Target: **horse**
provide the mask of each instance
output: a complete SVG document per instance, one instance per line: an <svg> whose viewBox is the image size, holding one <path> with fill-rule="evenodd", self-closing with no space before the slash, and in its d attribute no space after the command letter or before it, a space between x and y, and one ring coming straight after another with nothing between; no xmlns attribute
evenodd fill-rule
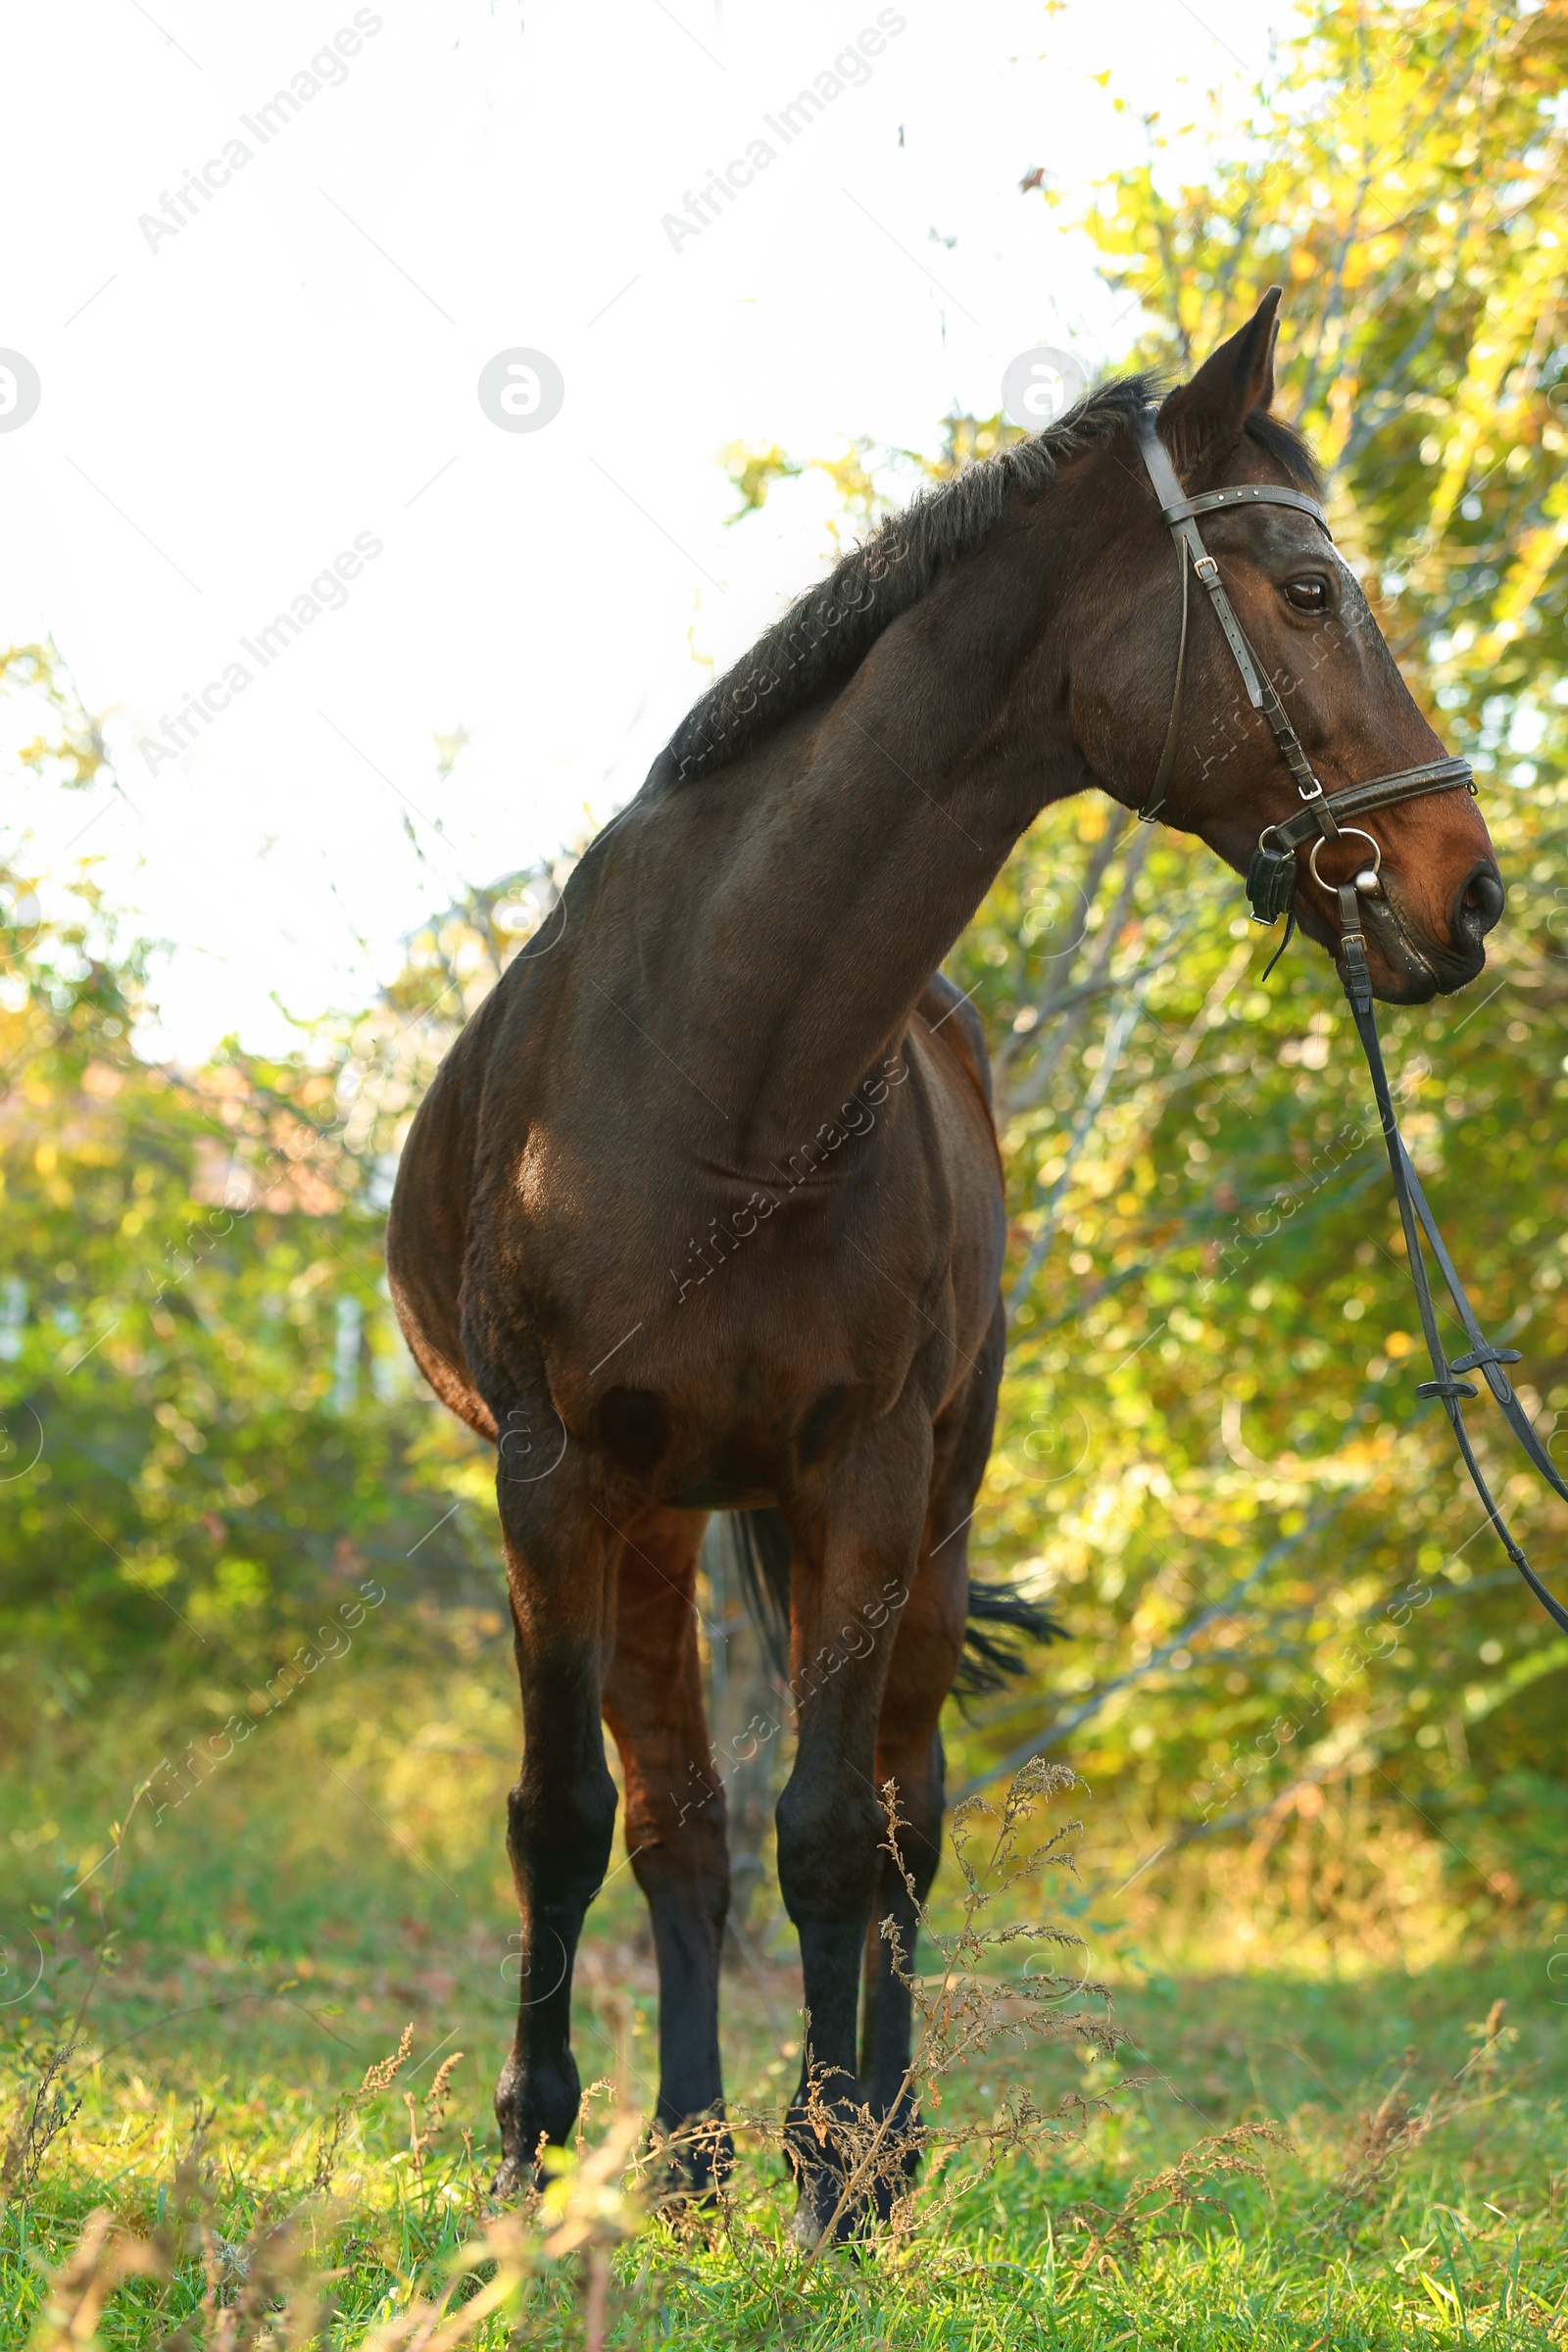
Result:
<svg viewBox="0 0 1568 2352"><path fill-rule="evenodd" d="M942 1716L965 1644L968 1530L987 1464L1004 1355L1004 1191L982 1021L940 968L1015 842L1044 807L1092 788L1136 811L1159 768L1162 816L1240 870L1296 802L1292 779L1201 598L1192 616L1138 438L1150 419L1180 490L1257 485L1206 516L1208 561L1327 791L1443 758L1351 573L1312 516L1322 483L1306 443L1272 412L1279 289L1162 401L1147 375L1108 379L1054 423L917 497L813 585L688 712L633 799L588 846L556 906L457 1038L413 1121L390 1208L389 1284L410 1348L437 1396L492 1444L525 1739L505 1831L519 1913L523 1996L496 2096L505 2193L572 2131L580 2092L569 2037L573 1953L610 1860L617 1804L602 1725L620 1750L627 1852L651 1911L660 1991L658 2126L708 2120L686 2157L688 2185L707 2194L729 2161L717 2024L727 1891L723 1795L705 1731L694 1579L708 1514L743 1514L787 1603L797 1747L776 1811L778 1886L799 1938L805 2014L800 2082L784 2119L803 2245L864 2221L845 2200L851 2114L863 2108L906 2134L911 1998L881 1923L909 1950L943 1839ZM1420 1003L1473 980L1504 899L1486 827L1469 794L1436 788L1380 814L1378 887L1362 907L1371 985L1386 1002ZM1301 845L1293 908L1305 934L1336 956L1358 838ZM893 1782L901 1819L891 1848L881 1794Z"/></svg>

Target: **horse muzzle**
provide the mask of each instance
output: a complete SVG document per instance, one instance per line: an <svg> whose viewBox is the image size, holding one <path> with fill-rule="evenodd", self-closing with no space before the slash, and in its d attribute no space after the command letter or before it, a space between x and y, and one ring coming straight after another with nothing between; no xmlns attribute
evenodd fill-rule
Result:
<svg viewBox="0 0 1568 2352"><path fill-rule="evenodd" d="M1384 968L1377 976L1377 994L1389 1003L1415 1004L1461 990L1478 976L1485 964L1485 939L1500 919L1506 900L1501 880L1490 858L1477 861L1455 892L1447 913L1446 938L1434 937L1403 903L1397 874L1384 867L1378 891L1359 898L1361 920Z"/></svg>

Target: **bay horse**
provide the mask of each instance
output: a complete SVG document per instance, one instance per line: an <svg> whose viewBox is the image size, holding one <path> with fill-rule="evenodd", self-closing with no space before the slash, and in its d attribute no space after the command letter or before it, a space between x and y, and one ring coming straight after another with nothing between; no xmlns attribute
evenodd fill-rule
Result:
<svg viewBox="0 0 1568 2352"><path fill-rule="evenodd" d="M660 2125L715 2119L708 2165L724 2163L717 1985L728 1890L722 1797L705 1731L694 1582L708 1513L755 1513L787 1594L797 1752L776 1812L778 1884L800 1940L806 2013L801 2082L786 2120L802 2242L814 2242L841 2199L845 2149L808 2127L808 2084L889 2116L907 2067L911 2003L877 1927L889 1915L912 1951L912 1906L889 1854L878 1789L895 1781L907 1821L899 1847L922 1898L937 1866L945 1801L939 1721L966 1637L967 1532L988 1458L1003 1353L1004 1192L981 1020L938 970L1017 839L1044 807L1092 787L1136 810L1160 766L1163 815L1242 870L1294 789L1202 598L1183 638L1186 716L1164 760L1180 609L1169 535L1135 440L1153 396L1142 376L1106 381L1056 423L924 494L840 562L688 713L634 799L589 846L554 910L455 1042L413 1122L391 1207L388 1273L408 1345L438 1396L498 1447L497 1485L525 1737L506 1830L521 1923L522 2001L497 2096L504 2190L573 2129L580 2089L569 2037L573 1952L610 1857L617 1803L600 1723L608 1720L623 1762L627 1850L651 1910L660 1980ZM1208 515L1233 607L1327 789L1442 755L1350 572L1306 512L1270 503ZM1470 797L1449 789L1382 812L1382 889L1364 907L1376 993L1414 1004L1472 980L1503 899L1486 828ZM1157 410L1157 438L1189 496L1220 482L1320 488L1306 446L1271 411L1278 290ZM1297 917L1331 955L1339 942L1335 865L1309 873L1300 856Z"/></svg>

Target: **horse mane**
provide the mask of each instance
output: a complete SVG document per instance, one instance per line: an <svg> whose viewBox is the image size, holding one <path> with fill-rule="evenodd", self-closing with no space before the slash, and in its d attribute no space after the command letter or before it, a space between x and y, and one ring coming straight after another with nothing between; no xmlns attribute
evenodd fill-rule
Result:
<svg viewBox="0 0 1568 2352"><path fill-rule="evenodd" d="M1325 477L1313 453L1302 435L1290 423L1266 411L1254 409L1246 419L1245 432L1281 466L1297 486L1321 503L1326 491Z"/></svg>
<svg viewBox="0 0 1568 2352"><path fill-rule="evenodd" d="M742 659L704 693L673 733L659 765L677 782L715 772L770 735L805 706L851 675L891 623L928 593L942 568L968 554L990 535L1013 490L1037 495L1050 487L1059 466L1106 442L1127 427L1157 394L1157 378L1138 372L1103 382L1039 435L1016 441L921 493L838 562L828 576L800 595ZM1308 449L1292 427L1256 410L1245 428L1302 487L1320 496L1317 470Z"/></svg>
<svg viewBox="0 0 1568 2352"><path fill-rule="evenodd" d="M1010 444L921 493L841 559L826 577L803 592L737 663L703 694L671 737L666 753L678 779L711 773L774 731L804 706L851 674L893 621L929 592L940 570L981 545L995 527L1010 491L1039 494L1052 484L1059 465L1113 437L1150 401L1151 377L1141 374L1106 381L1041 433Z"/></svg>

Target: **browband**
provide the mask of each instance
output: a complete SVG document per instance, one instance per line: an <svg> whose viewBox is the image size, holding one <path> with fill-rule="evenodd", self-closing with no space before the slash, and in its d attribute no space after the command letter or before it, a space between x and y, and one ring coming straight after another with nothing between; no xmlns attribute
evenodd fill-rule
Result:
<svg viewBox="0 0 1568 2352"><path fill-rule="evenodd" d="M1263 503L1291 507L1310 515L1332 541L1332 534L1325 514L1318 503L1306 494L1283 485L1261 484L1225 488L1182 499L1175 506L1163 509L1168 522L1191 518L1200 514L1225 508Z"/></svg>
<svg viewBox="0 0 1568 2352"><path fill-rule="evenodd" d="M1332 540L1326 516L1318 502L1293 487L1265 483L1225 488L1189 497L1182 487L1158 434L1152 412L1144 410L1135 428L1147 467L1160 501L1163 518L1171 525L1222 508L1255 504L1285 505L1308 514Z"/></svg>

